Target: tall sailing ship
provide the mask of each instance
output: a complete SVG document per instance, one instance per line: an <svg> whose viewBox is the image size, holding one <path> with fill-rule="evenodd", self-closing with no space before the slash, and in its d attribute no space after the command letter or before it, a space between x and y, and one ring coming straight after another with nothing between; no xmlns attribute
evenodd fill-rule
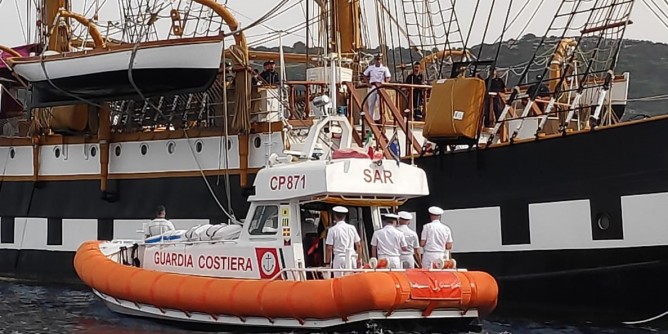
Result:
<svg viewBox="0 0 668 334"><path fill-rule="evenodd" d="M447 208L443 218L455 234L454 256L468 268L490 271L499 281L501 305L516 298L566 304L641 305L651 312L668 293L659 280L667 271L668 225L662 223L668 188L662 177L668 172L668 156L650 148L659 143L666 116L619 122L625 110L630 75L614 71L635 1L561 1L529 59L515 59L519 66L499 61L513 49L504 34L511 25L546 19L528 12L526 3L517 10L512 1L477 2L473 14L466 18L451 1L376 1L373 5L380 53L393 72L393 81L379 88L381 123L372 120L367 102L371 92L361 74L375 56L369 49L369 6L358 0L284 1L268 4L259 20L240 27L231 4L211 0L171 1L118 0L122 20L108 22L96 2L77 14L67 0L40 0L37 44L1 49L3 135L0 139L0 272L6 275L42 279L74 279L72 257L83 240L133 237L158 203L167 206L169 216L179 228L226 221L247 208L247 196L252 194L255 173L272 159L288 159L293 156L326 159L341 139L335 127L320 138L319 149L305 151L303 143L313 119L324 113L345 114L355 126L354 143L377 153L415 163L427 172L431 196L409 202L405 208L417 213L418 230L431 204ZM246 33L298 4L304 5L305 21L276 35L306 30L307 44L303 54L251 50ZM267 60L280 62L280 84L266 85L252 70L252 66ZM306 64L306 81L286 80L286 63ZM506 70L505 89L493 89L489 77L497 66ZM402 84L416 62L426 78L425 84ZM659 295L646 296L629 287L654 285ZM493 17L502 17L502 26L489 27ZM270 40L261 36L251 44L259 47ZM472 45L475 39L500 43ZM336 76L338 84L329 86L329 77Z"/></svg>

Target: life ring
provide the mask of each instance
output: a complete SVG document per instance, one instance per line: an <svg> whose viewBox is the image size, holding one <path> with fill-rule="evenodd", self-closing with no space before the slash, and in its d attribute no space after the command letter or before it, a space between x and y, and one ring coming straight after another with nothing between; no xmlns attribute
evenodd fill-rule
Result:
<svg viewBox="0 0 668 334"><path fill-rule="evenodd" d="M378 261L375 257L371 257L373 258L370 258L368 263L364 265L364 269L375 269L378 265Z"/></svg>

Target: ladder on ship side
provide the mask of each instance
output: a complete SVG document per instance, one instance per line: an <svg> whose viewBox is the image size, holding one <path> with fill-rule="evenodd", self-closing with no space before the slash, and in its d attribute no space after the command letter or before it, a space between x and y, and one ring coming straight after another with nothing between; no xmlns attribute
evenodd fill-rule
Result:
<svg viewBox="0 0 668 334"><path fill-rule="evenodd" d="M452 52L458 49L465 49L466 41L461 29L455 9L453 0L442 1L438 0L424 0L420 1L408 0L402 0L401 5L403 21L406 27L405 33L411 48L417 55L414 60L413 53L409 54L411 64L420 61L424 64L424 71L428 80L432 81L449 77L449 68L454 61L466 61L465 53Z"/></svg>
<svg viewBox="0 0 668 334"><path fill-rule="evenodd" d="M351 82L347 82L346 85L350 95L351 102L357 109L361 111L361 126L359 132L355 131L353 137L357 144L361 147L365 145L366 130L371 132L376 141L376 146L383 151L383 155L388 159L392 159L394 154L390 146L392 145L391 139L386 134L386 128L390 128L396 131L400 130L410 145L410 149L405 152L404 156L422 153L422 147L407 124L406 119L407 115L402 113L393 101L387 92L387 88L380 88L377 92L379 99L378 112L382 112L386 107L389 111L390 120L384 119L385 124L378 124L374 122L368 110L368 103L356 92L355 85Z"/></svg>

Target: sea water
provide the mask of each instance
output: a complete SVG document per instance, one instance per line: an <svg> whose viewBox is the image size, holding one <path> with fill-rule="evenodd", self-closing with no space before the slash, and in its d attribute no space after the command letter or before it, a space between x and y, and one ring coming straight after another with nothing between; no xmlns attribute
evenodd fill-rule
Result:
<svg viewBox="0 0 668 334"><path fill-rule="evenodd" d="M111 312L87 287L79 285L43 285L12 281L0 281L0 334L52 333L103 334L204 333L186 330L170 323L157 322L152 320L121 315ZM668 325L662 328L661 319L647 324L632 326L598 323L588 319L585 311L578 321L567 321L556 319L535 319L520 315L494 315L482 321L482 333L497 334L536 333L546 334L561 333L668 333ZM244 333L241 328L238 333Z"/></svg>

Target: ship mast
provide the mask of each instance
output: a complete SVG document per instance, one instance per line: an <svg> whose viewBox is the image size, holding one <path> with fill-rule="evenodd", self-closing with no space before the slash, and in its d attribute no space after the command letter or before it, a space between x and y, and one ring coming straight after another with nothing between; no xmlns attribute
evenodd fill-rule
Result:
<svg viewBox="0 0 668 334"><path fill-rule="evenodd" d="M343 55L354 55L360 49L364 47L361 35L361 19L360 0L327 0L318 2L321 7L322 22L327 25L326 33L327 37L327 49L334 52L339 52Z"/></svg>
<svg viewBox="0 0 668 334"><path fill-rule="evenodd" d="M69 38L70 24L69 19L63 19L64 24L62 26L60 22L56 22L60 8L70 11L70 0L41 0L40 8L38 16L41 23L38 24L39 34L39 43L48 50L61 51L69 51Z"/></svg>

